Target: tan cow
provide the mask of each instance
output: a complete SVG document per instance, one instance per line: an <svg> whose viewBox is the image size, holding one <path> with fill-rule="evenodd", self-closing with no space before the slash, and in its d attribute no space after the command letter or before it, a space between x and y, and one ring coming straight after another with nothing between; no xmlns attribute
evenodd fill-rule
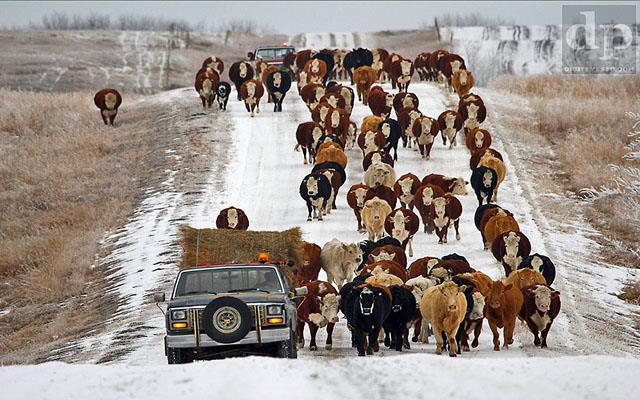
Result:
<svg viewBox="0 0 640 400"><path fill-rule="evenodd" d="M452 78L452 85L459 97L461 97L469 93L474 84L474 79L473 74L469 71L465 69L460 69L455 71Z"/></svg>
<svg viewBox="0 0 640 400"><path fill-rule="evenodd" d="M460 324L464 319L467 306L467 302L463 291L465 287L456 285L454 282L449 281L427 289L421 300L420 309L424 323L431 323L436 341L436 354L442 354L443 342L442 331L446 334L448 343L449 353L450 357L456 357L457 353L456 333Z"/></svg>
<svg viewBox="0 0 640 400"><path fill-rule="evenodd" d="M392 209L386 201L376 196L372 199L365 202L364 206L361 213L363 223L368 233L368 240L376 241L382 238L385 232L385 219L391 214Z"/></svg>
<svg viewBox="0 0 640 400"><path fill-rule="evenodd" d="M512 271L509 275L505 280L505 284L511 284L515 287L521 290L525 289L527 287L535 285L546 285L546 281L543 275L539 272L532 269L525 268L523 269Z"/></svg>
<svg viewBox="0 0 640 400"><path fill-rule="evenodd" d="M318 164L329 161L334 162L340 165L343 169L346 168L348 160L344 152L341 148L337 148L333 146L330 146L319 151L316 157L316 163Z"/></svg>
<svg viewBox="0 0 640 400"><path fill-rule="evenodd" d="M364 180L366 185L370 187L382 186L386 186L392 189L396 179L396 175L394 169L390 166L382 162L377 162L372 164L367 170L364 175Z"/></svg>
<svg viewBox="0 0 640 400"><path fill-rule="evenodd" d="M509 231L519 232L520 230L519 226L517 222L513 216L507 215L496 215L489 219L485 225L483 231L485 239L485 249L489 249L497 237L502 234Z"/></svg>
<svg viewBox="0 0 640 400"><path fill-rule="evenodd" d="M361 66L356 69L353 74L353 79L356 84L356 88L359 100L362 101L365 106L368 105L368 101L369 93L371 86L375 83L377 78L376 73L374 69L368 66Z"/></svg>
<svg viewBox="0 0 640 400"><path fill-rule="evenodd" d="M493 156L489 153L485 153L481 158L477 166L484 166L493 169L496 173L498 178L496 186L493 192L493 196L491 200L494 202L497 202L497 195L500 184L503 182L506 176L506 167L503 161L498 158Z"/></svg>

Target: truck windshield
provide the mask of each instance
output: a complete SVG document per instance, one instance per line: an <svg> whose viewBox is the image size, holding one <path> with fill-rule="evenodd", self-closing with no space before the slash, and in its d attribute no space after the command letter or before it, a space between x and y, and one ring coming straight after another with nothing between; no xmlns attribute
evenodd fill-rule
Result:
<svg viewBox="0 0 640 400"><path fill-rule="evenodd" d="M176 287L175 297L198 294L215 293L226 293L236 291L242 291L257 290L271 292L284 292L277 272L274 267L263 267L216 268L182 272Z"/></svg>
<svg viewBox="0 0 640 400"><path fill-rule="evenodd" d="M291 48L266 48L262 49L258 49L256 54L256 58L263 59L272 59L283 58L289 53L294 50Z"/></svg>

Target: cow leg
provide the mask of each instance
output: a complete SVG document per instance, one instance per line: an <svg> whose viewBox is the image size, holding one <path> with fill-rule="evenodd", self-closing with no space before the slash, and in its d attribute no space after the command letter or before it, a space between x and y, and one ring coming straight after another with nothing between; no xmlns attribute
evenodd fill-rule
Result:
<svg viewBox="0 0 640 400"><path fill-rule="evenodd" d="M534 336L534 344L535 346L539 346L541 345L541 341L539 337L539 331L537 325L528 319L524 319L528 327Z"/></svg>
<svg viewBox="0 0 640 400"><path fill-rule="evenodd" d="M328 323L327 328L327 337L325 347L326 350L332 350L332 335L334 328L335 324L333 323Z"/></svg>
<svg viewBox="0 0 640 400"><path fill-rule="evenodd" d="M305 146L303 146L302 149L304 164L306 165L308 164L307 157L307 150Z"/></svg>
<svg viewBox="0 0 640 400"><path fill-rule="evenodd" d="M298 349L300 349L304 348L305 341L304 340L304 331L305 323L302 321L298 320L297 323L297 345Z"/></svg>
<svg viewBox="0 0 640 400"><path fill-rule="evenodd" d="M453 221L453 222L456 233L456 240L460 240L461 238L459 230L459 218Z"/></svg>
<svg viewBox="0 0 640 400"><path fill-rule="evenodd" d="M307 221L312 221L312 211L313 207L310 201L311 200L307 200L307 202L308 216Z"/></svg>
<svg viewBox="0 0 640 400"><path fill-rule="evenodd" d="M500 346L499 333L497 326L489 319L489 325L491 330L493 334L493 339L494 351L498 351L500 350Z"/></svg>
<svg viewBox="0 0 640 400"><path fill-rule="evenodd" d="M434 329L434 334L436 341L436 349L435 351L438 355L442 354L443 342L442 331L438 329Z"/></svg>
<svg viewBox="0 0 640 400"><path fill-rule="evenodd" d="M408 324L403 326L402 335L402 344L405 349L409 349L411 348L409 340L409 328Z"/></svg>
<svg viewBox="0 0 640 400"><path fill-rule="evenodd" d="M422 319L420 316L416 318L414 325L414 331L413 333L412 340L414 343L419 341L421 332L422 324Z"/></svg>
<svg viewBox="0 0 640 400"><path fill-rule="evenodd" d="M503 347L506 349L510 348L508 346L513 343L513 335L515 328L515 320L511 321L506 322L503 330L504 334L504 342Z"/></svg>
<svg viewBox="0 0 640 400"><path fill-rule="evenodd" d="M552 321L550 321L547 325L545 329L542 331L541 336L541 343L540 347L543 348L547 348L547 336L551 327L552 323Z"/></svg>
<svg viewBox="0 0 640 400"><path fill-rule="evenodd" d="M477 347L479 343L478 342L479 337L482 330L482 324L483 320L481 318L478 322L477 320L474 330L474 338L471 345L474 349L475 348Z"/></svg>
<svg viewBox="0 0 640 400"><path fill-rule="evenodd" d="M412 248L412 238L411 236L408 240L408 244L409 250L408 255L411 257L413 257L414 254Z"/></svg>
<svg viewBox="0 0 640 400"><path fill-rule="evenodd" d="M365 350L366 344L367 346L366 339L366 334L360 330L355 328L353 334L354 336L358 353L358 356L364 356L366 355Z"/></svg>
<svg viewBox="0 0 640 400"><path fill-rule="evenodd" d="M316 336L318 330L318 326L315 324L310 322L308 325L310 330L311 338L309 348L310 351L317 351Z"/></svg>
<svg viewBox="0 0 640 400"><path fill-rule="evenodd" d="M368 338L367 354L371 356L374 352L378 352L379 350L378 338L380 333L380 328L377 328L370 332Z"/></svg>
<svg viewBox="0 0 640 400"><path fill-rule="evenodd" d="M447 333L446 334L446 335L448 343L449 356L452 357L456 357L458 353L457 332L455 333L457 334Z"/></svg>
<svg viewBox="0 0 640 400"><path fill-rule="evenodd" d="M458 355L462 351L468 352L470 350L468 342L468 336L466 328L468 323L474 323L464 320L460 325L458 331L456 335L456 339L458 344Z"/></svg>
<svg viewBox="0 0 640 400"><path fill-rule="evenodd" d="M391 334L390 330L386 329L384 329L384 343L385 347L389 348L394 347L395 343Z"/></svg>

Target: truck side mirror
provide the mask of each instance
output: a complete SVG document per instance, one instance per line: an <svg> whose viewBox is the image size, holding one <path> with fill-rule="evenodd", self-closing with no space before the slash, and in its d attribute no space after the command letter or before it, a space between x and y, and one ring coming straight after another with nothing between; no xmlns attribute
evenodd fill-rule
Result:
<svg viewBox="0 0 640 400"><path fill-rule="evenodd" d="M248 59L250 60L254 60L254 53L252 52L248 52L247 55Z"/></svg>
<svg viewBox="0 0 640 400"><path fill-rule="evenodd" d="M159 293L154 293L153 298L155 303L165 302L165 293L163 292L157 292Z"/></svg>
<svg viewBox="0 0 640 400"><path fill-rule="evenodd" d="M306 296L308 293L308 288L305 286L297 288L296 287L293 291L296 297L297 296Z"/></svg>

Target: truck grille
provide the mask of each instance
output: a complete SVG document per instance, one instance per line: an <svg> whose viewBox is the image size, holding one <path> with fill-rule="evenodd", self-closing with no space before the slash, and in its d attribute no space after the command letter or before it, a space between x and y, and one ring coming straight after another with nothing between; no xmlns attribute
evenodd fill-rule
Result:
<svg viewBox="0 0 640 400"><path fill-rule="evenodd" d="M188 310L188 322L193 332L193 328L197 326L200 333L204 333L204 327L202 319L202 316L204 309L200 308L192 308ZM248 305L252 315L251 322L252 329L255 330L256 326L255 322L256 320L256 313L258 313L260 324L263 325L266 323L266 305Z"/></svg>

